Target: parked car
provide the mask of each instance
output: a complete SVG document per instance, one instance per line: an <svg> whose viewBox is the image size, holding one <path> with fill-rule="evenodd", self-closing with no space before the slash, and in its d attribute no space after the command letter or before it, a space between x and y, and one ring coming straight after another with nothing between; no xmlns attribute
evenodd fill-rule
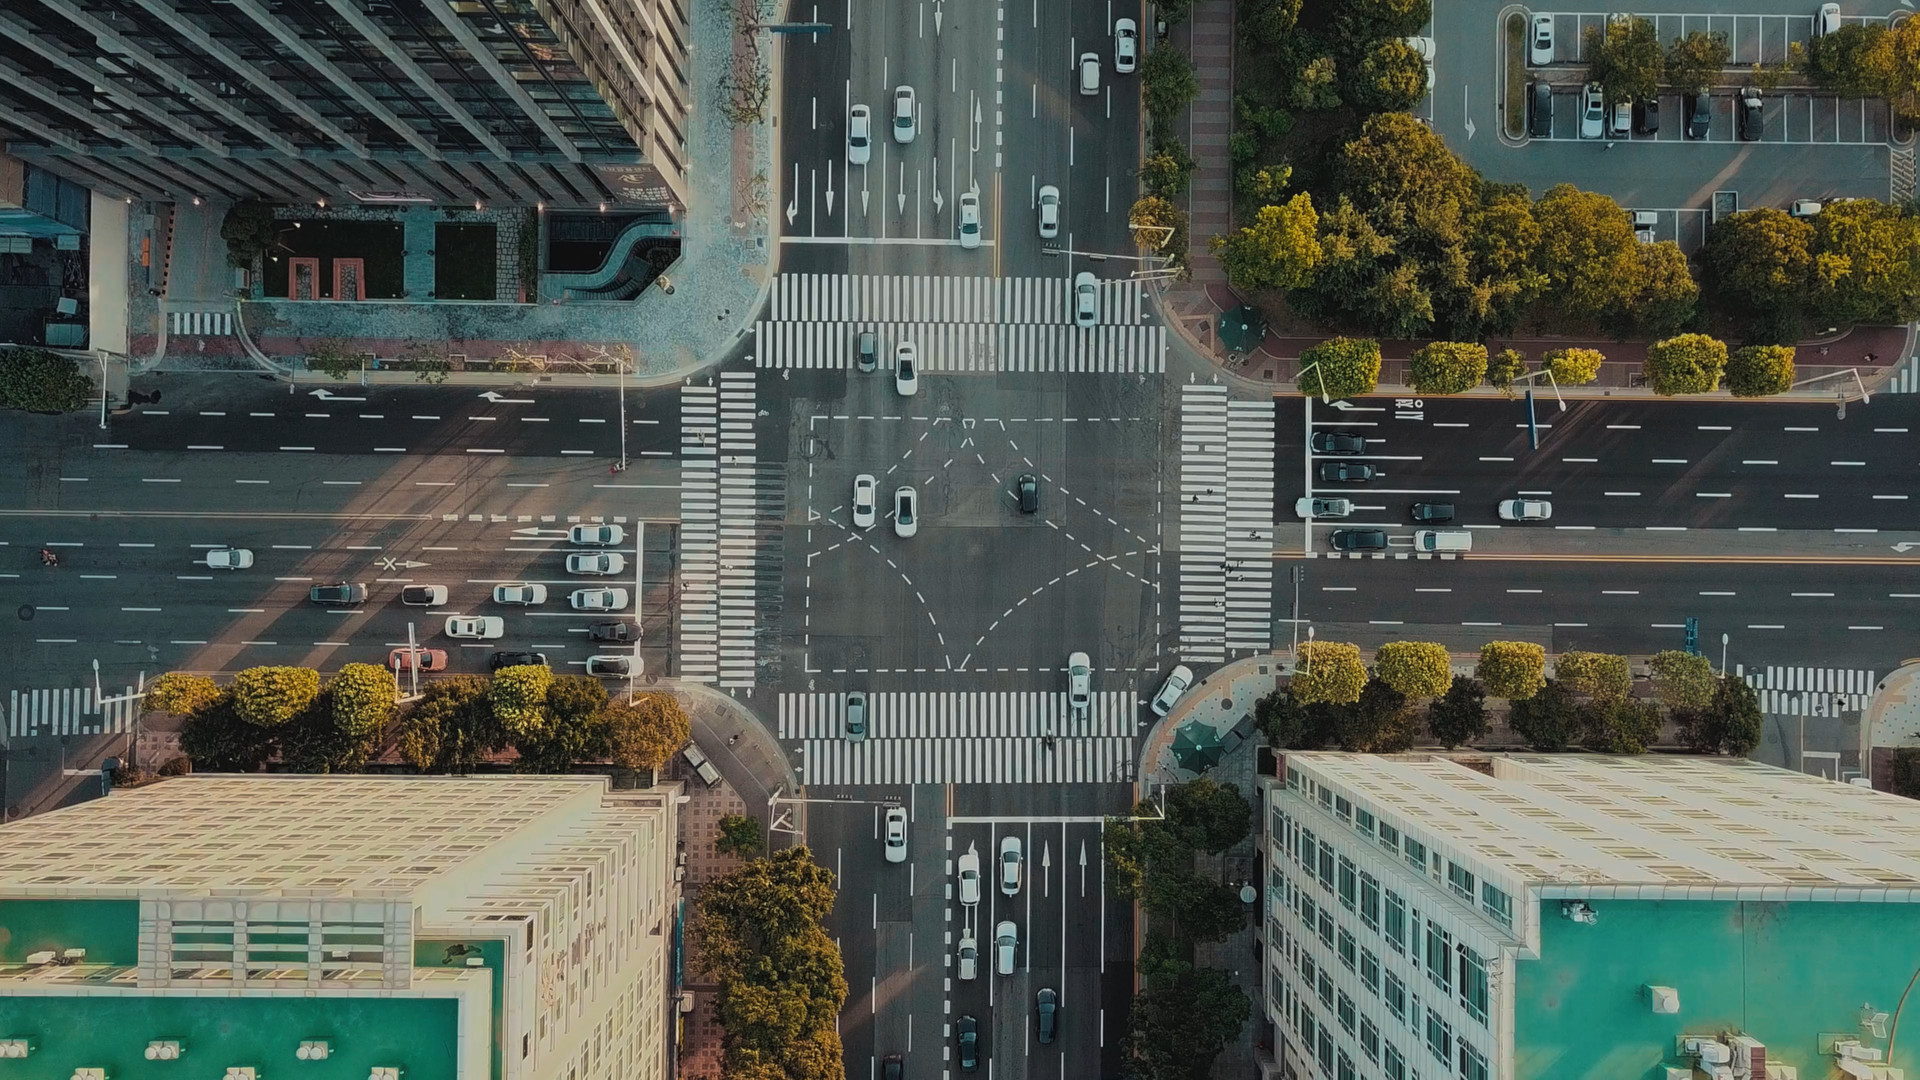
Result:
<svg viewBox="0 0 1920 1080"><path fill-rule="evenodd" d="M1840 4L1833 2L1828 2L1821 5L1816 14L1813 30L1814 36L1824 36L1835 32L1841 27L1841 17Z"/></svg>
<svg viewBox="0 0 1920 1080"><path fill-rule="evenodd" d="M1682 100L1683 110L1683 133L1686 138L1695 140L1706 139L1710 132L1712 115L1711 100L1707 93L1690 93L1683 94Z"/></svg>
<svg viewBox="0 0 1920 1080"><path fill-rule="evenodd" d="M957 223L959 238L959 246L964 249L978 249L981 244L981 230L979 198L976 193L969 191L960 193L958 200Z"/></svg>
<svg viewBox="0 0 1920 1080"><path fill-rule="evenodd" d="M847 741L854 742L863 741L868 735L868 695L860 690L846 693L843 732Z"/></svg>
<svg viewBox="0 0 1920 1080"><path fill-rule="evenodd" d="M1023 474L1015 480L1016 495L1019 511L1024 514L1035 514L1038 509L1038 492L1037 479L1034 474Z"/></svg>
<svg viewBox="0 0 1920 1080"><path fill-rule="evenodd" d="M497 616L450 616L446 621L444 627L445 636L456 639L477 640L494 640L504 636L504 620Z"/></svg>
<svg viewBox="0 0 1920 1080"><path fill-rule="evenodd" d="M904 807L892 806L885 811L884 830L885 858L888 863L903 863L907 857L907 812Z"/></svg>
<svg viewBox="0 0 1920 1080"><path fill-rule="evenodd" d="M1099 55L1094 52L1087 52L1082 54L1079 60L1079 91L1082 96L1095 96L1100 92L1101 65Z"/></svg>
<svg viewBox="0 0 1920 1080"><path fill-rule="evenodd" d="M882 1080L904 1080L903 1057L897 1053L886 1057L883 1061Z"/></svg>
<svg viewBox="0 0 1920 1080"><path fill-rule="evenodd" d="M228 547L221 547L207 551L205 563L209 568L235 570L248 568L254 565L254 553L248 549Z"/></svg>
<svg viewBox="0 0 1920 1080"><path fill-rule="evenodd" d="M1412 520L1416 522L1437 524L1451 522L1455 513L1453 503L1417 502L1410 506L1409 513Z"/></svg>
<svg viewBox="0 0 1920 1080"><path fill-rule="evenodd" d="M1352 502L1344 498L1327 498L1303 497L1295 501L1296 515L1303 519L1314 518L1344 518L1352 513Z"/></svg>
<svg viewBox="0 0 1920 1080"><path fill-rule="evenodd" d="M900 85L894 90L893 127L893 135L895 142L902 145L911 144L914 140L917 130L916 111L916 101L914 89L908 85Z"/></svg>
<svg viewBox="0 0 1920 1080"><path fill-rule="evenodd" d="M996 971L1003 976L1010 976L1014 971L1018 941L1018 929L1015 923L1003 920L997 924L995 932L996 958Z"/></svg>
<svg viewBox="0 0 1920 1080"><path fill-rule="evenodd" d="M850 111L848 130L848 160L851 165L865 165L869 163L871 155L871 108L864 104L854 104Z"/></svg>
<svg viewBox="0 0 1920 1080"><path fill-rule="evenodd" d="M1620 139L1627 138L1631 132L1634 103L1630 98L1612 102L1610 109L1607 134L1609 138Z"/></svg>
<svg viewBox="0 0 1920 1080"><path fill-rule="evenodd" d="M1802 199L1793 201L1788 208L1789 215L1798 218L1811 218L1821 214L1824 205L1818 200Z"/></svg>
<svg viewBox="0 0 1920 1080"><path fill-rule="evenodd" d="M1091 664L1089 655L1083 651L1075 651L1070 654L1068 661L1068 674L1069 678L1068 699L1070 714L1074 719L1085 719L1090 711L1090 690Z"/></svg>
<svg viewBox="0 0 1920 1080"><path fill-rule="evenodd" d="M1038 1042L1043 1045L1051 1044L1054 1040L1056 1028L1058 1007L1058 994L1053 988L1042 988L1036 994L1036 1006L1038 1026Z"/></svg>
<svg viewBox="0 0 1920 1080"><path fill-rule="evenodd" d="M1582 108L1577 136L1582 139L1600 139L1604 133L1605 103L1603 91L1599 83L1587 83L1582 92Z"/></svg>
<svg viewBox="0 0 1920 1080"><path fill-rule="evenodd" d="M981 872L980 857L976 848L970 846L968 850L960 855L958 861L958 881L957 890L959 903L965 906L978 905L981 897Z"/></svg>
<svg viewBox="0 0 1920 1080"><path fill-rule="evenodd" d="M625 571L625 560L622 554L614 552L581 552L568 554L565 563L568 573L584 575L616 575Z"/></svg>
<svg viewBox="0 0 1920 1080"><path fill-rule="evenodd" d="M1764 122L1763 101L1757 88L1747 87L1741 90L1736 102L1737 129L1740 139L1744 141L1759 141L1764 135Z"/></svg>
<svg viewBox="0 0 1920 1080"><path fill-rule="evenodd" d="M1192 684L1194 674L1190 668L1183 664L1176 665L1150 703L1151 711L1158 716L1166 716L1177 701Z"/></svg>
<svg viewBox="0 0 1920 1080"><path fill-rule="evenodd" d="M872 474L860 474L855 477L853 490L852 517L854 526L858 528L869 528L875 524L877 515L877 480Z"/></svg>
<svg viewBox="0 0 1920 1080"><path fill-rule="evenodd" d="M871 331L861 331L856 338L856 365L858 370L864 373L870 373L877 369L877 335Z"/></svg>
<svg viewBox="0 0 1920 1080"><path fill-rule="evenodd" d="M633 640L634 628L630 623L616 621L592 623L589 628L589 641L596 643L625 643Z"/></svg>
<svg viewBox="0 0 1920 1080"><path fill-rule="evenodd" d="M1115 71L1122 74L1131 73L1136 70L1138 53L1138 33L1136 21L1128 17L1115 20L1114 28L1115 38Z"/></svg>
<svg viewBox="0 0 1920 1080"><path fill-rule="evenodd" d="M1018 895L1022 882L1022 841L1018 835L1008 835L1003 837L999 845L1000 872L999 876L1000 890L1005 896L1013 897Z"/></svg>
<svg viewBox="0 0 1920 1080"><path fill-rule="evenodd" d="M368 595L368 587L361 583L340 582L327 585L316 585L310 588L309 597L312 603L330 606L346 606L364 602Z"/></svg>
<svg viewBox="0 0 1920 1080"><path fill-rule="evenodd" d="M449 592L447 587L442 585L405 586L401 592L402 605L428 607L440 606L447 603Z"/></svg>
<svg viewBox="0 0 1920 1080"><path fill-rule="evenodd" d="M916 535L919 522L917 492L913 486L900 486L895 492L893 521L895 534L902 538L909 538Z"/></svg>
<svg viewBox="0 0 1920 1080"><path fill-rule="evenodd" d="M1319 470L1319 479L1329 482L1356 483L1370 481L1375 475L1375 468L1367 463L1343 461L1331 461L1321 463Z"/></svg>
<svg viewBox="0 0 1920 1080"><path fill-rule="evenodd" d="M1541 13L1533 15L1529 60L1533 66L1542 66L1552 63L1555 58L1555 20L1553 15Z"/></svg>
<svg viewBox="0 0 1920 1080"><path fill-rule="evenodd" d="M1074 304L1073 313L1075 326L1088 328L1097 324L1100 312L1099 291L1099 282L1095 275L1090 272L1082 271L1076 275L1074 283Z"/></svg>
<svg viewBox="0 0 1920 1080"><path fill-rule="evenodd" d="M1657 230L1659 223L1659 216L1656 211L1646 210L1630 210L1630 219L1637 241L1650 244L1656 242Z"/></svg>
<svg viewBox="0 0 1920 1080"><path fill-rule="evenodd" d="M1539 521L1550 520L1552 511L1551 503L1544 500L1516 498L1501 501L1497 507L1498 515L1502 520L1518 522Z"/></svg>
<svg viewBox="0 0 1920 1080"><path fill-rule="evenodd" d="M498 671L507 667L524 666L548 666L548 659L543 653L518 651L495 651L489 658L489 671Z"/></svg>
<svg viewBox="0 0 1920 1080"><path fill-rule="evenodd" d="M576 590L570 594L569 603L574 610L593 611L615 611L624 609L628 605L629 597L627 590L620 588L591 588Z"/></svg>
<svg viewBox="0 0 1920 1080"><path fill-rule="evenodd" d="M444 650L402 647L391 650L389 655L388 666L398 672L405 672L417 669L422 672L434 672L446 670L448 662L448 655Z"/></svg>
<svg viewBox="0 0 1920 1080"><path fill-rule="evenodd" d="M569 531L569 543L580 546L613 546L621 544L624 540L624 527L612 524L573 525Z"/></svg>
<svg viewBox="0 0 1920 1080"><path fill-rule="evenodd" d="M585 666L587 675L599 677L628 678L639 673L636 658L630 655L620 654L596 654L588 657Z"/></svg>
<svg viewBox="0 0 1920 1080"><path fill-rule="evenodd" d="M1551 85L1543 80L1534 80L1529 87L1529 136L1535 138L1546 138L1552 136L1553 95Z"/></svg>
<svg viewBox="0 0 1920 1080"><path fill-rule="evenodd" d="M977 1019L970 1015L962 1015L956 1022L956 1038L958 1063L962 1071L973 1072L978 1069L978 1048L979 1036Z"/></svg>
<svg viewBox="0 0 1920 1080"><path fill-rule="evenodd" d="M519 605L526 606L543 604L547 600L548 590L544 584L522 582L497 585L493 591L493 599L495 603L506 605Z"/></svg>
<svg viewBox="0 0 1920 1080"><path fill-rule="evenodd" d="M1426 89L1431 92L1435 84L1435 70L1434 66L1435 44L1433 37L1415 35L1404 37L1403 42L1419 56L1424 63L1426 78Z"/></svg>
<svg viewBox="0 0 1920 1080"><path fill-rule="evenodd" d="M1346 551L1364 551L1385 550L1388 546L1387 533L1382 529L1341 529L1332 531L1328 540L1335 550Z"/></svg>
<svg viewBox="0 0 1920 1080"><path fill-rule="evenodd" d="M894 376L896 391L900 396L908 397L915 396L918 388L917 371L917 347L913 341L898 342L895 351L895 372Z"/></svg>
<svg viewBox="0 0 1920 1080"><path fill-rule="evenodd" d="M1633 106L1633 126L1636 133L1644 135L1654 135L1658 133L1660 124L1660 113L1658 96L1641 101L1636 101Z"/></svg>
<svg viewBox="0 0 1920 1080"><path fill-rule="evenodd" d="M958 976L961 980L972 980L977 977L978 955L976 939L970 932L963 930L957 946Z"/></svg>
<svg viewBox="0 0 1920 1080"><path fill-rule="evenodd" d="M1310 441L1313 452L1325 454L1363 454L1366 450L1366 439L1356 432L1320 430L1314 433Z"/></svg>
<svg viewBox="0 0 1920 1080"><path fill-rule="evenodd" d="M1058 186L1049 184L1041 186L1038 191L1037 200L1038 230L1041 238L1053 238L1057 236L1060 222L1061 195Z"/></svg>

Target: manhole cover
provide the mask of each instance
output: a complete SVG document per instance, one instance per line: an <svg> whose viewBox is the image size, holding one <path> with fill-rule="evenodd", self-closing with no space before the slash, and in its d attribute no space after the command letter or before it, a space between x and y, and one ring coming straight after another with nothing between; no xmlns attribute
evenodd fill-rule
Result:
<svg viewBox="0 0 1920 1080"><path fill-rule="evenodd" d="M17 610L18 618L22 621L29 621L34 617L35 609L33 605L21 605Z"/></svg>
<svg viewBox="0 0 1920 1080"><path fill-rule="evenodd" d="M1220 706L1224 709L1231 710L1233 707L1233 701L1229 698L1223 698Z"/></svg>

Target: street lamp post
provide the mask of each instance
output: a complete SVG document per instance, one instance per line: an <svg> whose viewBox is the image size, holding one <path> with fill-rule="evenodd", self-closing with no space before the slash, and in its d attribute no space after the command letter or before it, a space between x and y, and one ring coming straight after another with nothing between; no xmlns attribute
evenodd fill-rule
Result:
<svg viewBox="0 0 1920 1080"><path fill-rule="evenodd" d="M624 360L618 363L619 381L619 414L621 454L620 463L620 470L625 471L628 466L627 431L628 426L625 417L624 379L626 364Z"/></svg>
<svg viewBox="0 0 1920 1080"><path fill-rule="evenodd" d="M101 355L97 357L101 368L101 408L99 426L100 430L107 430L107 411L108 397L106 356Z"/></svg>
<svg viewBox="0 0 1920 1080"><path fill-rule="evenodd" d="M1723 649L1721 669L1720 668L1722 679L1727 675L1727 652L1730 639L1730 634L1722 632L1721 638Z"/></svg>
<svg viewBox="0 0 1920 1080"><path fill-rule="evenodd" d="M1324 377L1318 379L1319 394L1324 404L1331 406L1331 402L1324 384ZM1296 385L1300 384L1306 373L1318 367L1320 362L1316 361L1309 364L1296 375Z"/></svg>

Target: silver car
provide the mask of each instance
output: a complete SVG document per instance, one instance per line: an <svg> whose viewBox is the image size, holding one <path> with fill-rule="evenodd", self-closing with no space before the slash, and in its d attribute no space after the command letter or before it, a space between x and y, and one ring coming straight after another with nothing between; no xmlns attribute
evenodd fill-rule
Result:
<svg viewBox="0 0 1920 1080"><path fill-rule="evenodd" d="M619 588L593 588L575 590L570 596L570 605L574 610L593 611L615 611L624 609L630 600L627 590Z"/></svg>
<svg viewBox="0 0 1920 1080"><path fill-rule="evenodd" d="M1532 21L1530 53L1529 59L1532 66L1543 66L1554 62L1554 30L1555 20L1553 14L1535 14Z"/></svg>
<svg viewBox="0 0 1920 1080"><path fill-rule="evenodd" d="M1176 665L1149 706L1155 715L1166 716L1177 701L1191 685L1195 674L1186 665Z"/></svg>
<svg viewBox="0 0 1920 1080"><path fill-rule="evenodd" d="M254 564L254 555L251 550L231 547L221 547L208 551L205 564L211 568L235 570L249 568Z"/></svg>
<svg viewBox="0 0 1920 1080"><path fill-rule="evenodd" d="M970 191L960 194L958 202L958 215L959 246L964 249L978 249L981 245L981 229L979 199L978 195Z"/></svg>
<svg viewBox="0 0 1920 1080"><path fill-rule="evenodd" d="M996 971L1003 976L1010 976L1014 971L1018 939L1017 925L1011 921L1002 921L997 924L995 932L996 958Z"/></svg>
<svg viewBox="0 0 1920 1080"><path fill-rule="evenodd" d="M1603 91L1599 83L1587 83L1583 91L1578 136L1582 139L1600 139L1604 132L1606 111Z"/></svg>
<svg viewBox="0 0 1920 1080"><path fill-rule="evenodd" d="M1060 222L1061 195L1058 186L1049 184L1039 187L1037 196L1038 228L1040 238L1053 238L1057 236Z"/></svg>
<svg viewBox="0 0 1920 1080"><path fill-rule="evenodd" d="M847 692L844 725L845 738L851 742L863 741L868 735L868 696L864 691Z"/></svg>
<svg viewBox="0 0 1920 1080"><path fill-rule="evenodd" d="M1498 515L1502 520L1518 522L1539 521L1550 520L1552 512L1551 503L1544 500L1516 498L1502 501L1497 505Z"/></svg>
<svg viewBox="0 0 1920 1080"><path fill-rule="evenodd" d="M520 582L497 585L493 592L494 602L505 605L531 606L545 603L549 591L544 584Z"/></svg>
<svg viewBox="0 0 1920 1080"><path fill-rule="evenodd" d="M618 553L606 552L572 553L567 556L566 565L568 573L587 575L611 575L623 573L625 566L624 556Z"/></svg>
<svg viewBox="0 0 1920 1080"><path fill-rule="evenodd" d="M848 130L848 158L851 165L866 165L871 159L871 109L863 103L851 106Z"/></svg>
<svg viewBox="0 0 1920 1080"><path fill-rule="evenodd" d="M1089 328L1097 324L1100 312L1099 291L1099 281L1093 273L1083 271L1076 275L1074 283L1074 303L1073 314L1075 326Z"/></svg>
<svg viewBox="0 0 1920 1080"><path fill-rule="evenodd" d="M1086 652L1076 651L1070 654L1068 665L1069 683L1069 704L1071 713L1075 719L1085 718L1090 708L1090 658Z"/></svg>
<svg viewBox="0 0 1920 1080"><path fill-rule="evenodd" d="M572 544L583 546L613 546L624 542L624 530L622 526L609 524L575 525L569 529L569 539Z"/></svg>

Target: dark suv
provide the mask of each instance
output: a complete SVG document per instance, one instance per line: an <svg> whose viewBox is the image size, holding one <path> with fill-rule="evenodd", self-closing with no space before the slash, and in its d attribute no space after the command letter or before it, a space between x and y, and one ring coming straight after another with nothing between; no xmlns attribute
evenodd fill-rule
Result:
<svg viewBox="0 0 1920 1080"><path fill-rule="evenodd" d="M1377 529L1342 529L1331 532L1329 539L1334 549L1343 551L1384 550L1388 547L1386 531Z"/></svg>
<svg viewBox="0 0 1920 1080"><path fill-rule="evenodd" d="M1314 452L1326 454L1363 454L1366 450L1366 439L1357 433L1342 431L1318 431L1312 436L1311 445Z"/></svg>
<svg viewBox="0 0 1920 1080"><path fill-rule="evenodd" d="M1016 489L1019 509L1022 514L1032 514L1037 512L1038 506L1038 499L1037 478L1032 474L1023 474L1016 480Z"/></svg>
<svg viewBox="0 0 1920 1080"><path fill-rule="evenodd" d="M1036 1004L1038 1020L1038 1041L1043 1045L1051 1044L1054 1040L1058 1007L1056 991L1050 988L1043 988L1037 992Z"/></svg>
<svg viewBox="0 0 1920 1080"><path fill-rule="evenodd" d="M1711 97L1704 93L1686 93L1682 99L1684 127L1683 131L1686 138L1695 140L1706 139L1710 132L1712 116Z"/></svg>
<svg viewBox="0 0 1920 1080"><path fill-rule="evenodd" d="M1411 505L1410 514L1412 521L1435 524L1451 522L1454 517L1454 506L1450 503L1419 502Z"/></svg>
<svg viewBox="0 0 1920 1080"><path fill-rule="evenodd" d="M631 641L633 628L630 623L617 621L593 623L589 629L590 640L597 643L608 642L624 643Z"/></svg>
<svg viewBox="0 0 1920 1080"><path fill-rule="evenodd" d="M1735 103L1739 138L1744 141L1758 141L1764 136L1764 121L1763 102L1758 90L1750 87L1743 88Z"/></svg>
<svg viewBox="0 0 1920 1080"><path fill-rule="evenodd" d="M970 1015L964 1015L956 1021L959 1066L963 1071L970 1072L976 1071L978 1066L978 1023L976 1018Z"/></svg>
<svg viewBox="0 0 1920 1080"><path fill-rule="evenodd" d="M1322 462L1319 468L1319 476L1322 481L1356 483L1370 481L1376 473L1372 465L1359 462Z"/></svg>
<svg viewBox="0 0 1920 1080"><path fill-rule="evenodd" d="M548 662L544 654L533 652L516 652L500 651L492 654L489 661L489 670L496 671L513 666L547 666Z"/></svg>
<svg viewBox="0 0 1920 1080"><path fill-rule="evenodd" d="M324 605L350 605L364 602L368 595L368 589L365 584L341 582L329 585L315 585L310 590L309 598L312 603Z"/></svg>

